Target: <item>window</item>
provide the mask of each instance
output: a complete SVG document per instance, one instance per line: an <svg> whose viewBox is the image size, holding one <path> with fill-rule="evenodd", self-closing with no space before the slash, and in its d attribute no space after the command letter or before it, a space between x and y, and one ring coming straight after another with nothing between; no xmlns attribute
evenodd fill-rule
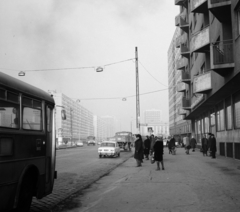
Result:
<svg viewBox="0 0 240 212"><path fill-rule="evenodd" d="M221 103L217 106L217 131L221 131L224 130L224 113L223 106L223 102Z"/></svg>
<svg viewBox="0 0 240 212"><path fill-rule="evenodd" d="M205 122L205 133L209 133L209 118L207 117L206 116L204 120Z"/></svg>
<svg viewBox="0 0 240 212"><path fill-rule="evenodd" d="M214 109L211 113L210 118L210 122L211 126L215 126L215 114Z"/></svg>
<svg viewBox="0 0 240 212"><path fill-rule="evenodd" d="M41 102L29 98L23 97L23 129L30 130L38 130L38 131L42 130L42 115Z"/></svg>
<svg viewBox="0 0 240 212"><path fill-rule="evenodd" d="M225 106L226 122L226 128L227 130L232 129L232 112L231 103L231 99L229 96L228 100L227 98L225 102Z"/></svg>
<svg viewBox="0 0 240 212"><path fill-rule="evenodd" d="M47 108L47 132L51 132L52 130L52 109L48 107Z"/></svg>
<svg viewBox="0 0 240 212"><path fill-rule="evenodd" d="M0 109L0 127L13 128L18 128L19 126L19 106L17 104L9 103L11 102L0 101L1 106Z"/></svg>
<svg viewBox="0 0 240 212"><path fill-rule="evenodd" d="M200 74L206 73L205 72L205 61L201 67Z"/></svg>
<svg viewBox="0 0 240 212"><path fill-rule="evenodd" d="M238 92L234 97L234 115L235 121L234 119L235 126L236 128L240 128L240 92Z"/></svg>

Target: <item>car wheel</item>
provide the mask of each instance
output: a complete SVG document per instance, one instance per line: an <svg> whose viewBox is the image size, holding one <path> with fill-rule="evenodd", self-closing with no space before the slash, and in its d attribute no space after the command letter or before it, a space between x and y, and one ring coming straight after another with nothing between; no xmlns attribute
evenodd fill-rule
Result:
<svg viewBox="0 0 240 212"><path fill-rule="evenodd" d="M99 158L102 158L102 155L99 155Z"/></svg>

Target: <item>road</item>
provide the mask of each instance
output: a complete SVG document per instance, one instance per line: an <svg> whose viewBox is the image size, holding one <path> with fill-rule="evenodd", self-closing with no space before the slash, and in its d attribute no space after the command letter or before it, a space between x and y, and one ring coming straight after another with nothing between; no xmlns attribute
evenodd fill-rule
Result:
<svg viewBox="0 0 240 212"><path fill-rule="evenodd" d="M152 164L145 160L142 167L135 167L136 163L132 157L119 166L108 175L102 178L79 194L74 196L63 204L63 208L56 212L111 212L115 211L122 212L160 212L158 211L170 212L238 212L240 207L240 161L219 156L215 159L208 157L204 157L198 150L195 152L190 152L190 155L186 155L183 148L177 148L176 156L168 154L168 150L165 148L164 158L165 164L165 170L156 171L156 164Z"/></svg>
<svg viewBox="0 0 240 212"><path fill-rule="evenodd" d="M125 161L132 156L132 152L121 152L121 156L117 158L104 158L100 159L98 156L97 151L98 146L86 146L82 147L73 148L57 150L56 165L56 169L58 173L58 177L55 181L53 193L42 199L37 201L34 197L30 212L49 212L53 210L53 208L58 208L58 204L77 192L81 192L85 188L92 184L103 176L107 174Z"/></svg>

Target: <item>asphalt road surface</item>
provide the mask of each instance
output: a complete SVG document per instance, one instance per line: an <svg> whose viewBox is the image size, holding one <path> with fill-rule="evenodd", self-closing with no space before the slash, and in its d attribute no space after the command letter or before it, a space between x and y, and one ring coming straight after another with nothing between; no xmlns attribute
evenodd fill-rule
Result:
<svg viewBox="0 0 240 212"><path fill-rule="evenodd" d="M72 148L57 150L56 167L58 174L57 180L55 180L53 193L42 199L37 201L34 197L30 212L35 212L39 211L44 212L49 212L55 210L59 210L59 207L62 207L60 203L78 192L80 192L84 189L92 184L102 177L106 175L118 166L124 162L130 157L132 156L133 152L121 152L121 156L116 158L99 158L97 151L98 146L86 146L82 147Z"/></svg>

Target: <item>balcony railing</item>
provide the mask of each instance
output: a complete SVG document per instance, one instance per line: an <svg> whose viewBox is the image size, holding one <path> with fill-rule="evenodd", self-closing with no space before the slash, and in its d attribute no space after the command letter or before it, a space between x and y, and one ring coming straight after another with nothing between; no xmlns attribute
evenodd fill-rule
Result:
<svg viewBox="0 0 240 212"><path fill-rule="evenodd" d="M175 5L183 5L183 4L185 0L175 0Z"/></svg>
<svg viewBox="0 0 240 212"><path fill-rule="evenodd" d="M205 73L194 77L193 84L193 92L196 93L206 93L210 90L212 89L212 76L211 71L209 71Z"/></svg>
<svg viewBox="0 0 240 212"><path fill-rule="evenodd" d="M191 52L206 52L204 51L209 50L209 47L208 47L210 43L209 30L209 26L205 28L197 33L192 37L191 42L190 49L191 47Z"/></svg>
<svg viewBox="0 0 240 212"><path fill-rule="evenodd" d="M218 43L213 45L212 47L213 49L213 64L216 65L232 63L234 62L233 51L233 45L232 41L229 41L229 43L225 42L218 42Z"/></svg>
<svg viewBox="0 0 240 212"><path fill-rule="evenodd" d="M192 0L191 3L191 11L197 13L203 13L207 10L208 6L208 0Z"/></svg>
<svg viewBox="0 0 240 212"><path fill-rule="evenodd" d="M187 88L187 84L182 82L179 82L177 85L177 91L180 92L184 92Z"/></svg>
<svg viewBox="0 0 240 212"><path fill-rule="evenodd" d="M192 109L201 103L205 98L204 94L194 94L194 95L191 99L191 107Z"/></svg>
<svg viewBox="0 0 240 212"><path fill-rule="evenodd" d="M176 67L178 70L184 69L186 65L186 61L185 58L181 58L177 60Z"/></svg>

